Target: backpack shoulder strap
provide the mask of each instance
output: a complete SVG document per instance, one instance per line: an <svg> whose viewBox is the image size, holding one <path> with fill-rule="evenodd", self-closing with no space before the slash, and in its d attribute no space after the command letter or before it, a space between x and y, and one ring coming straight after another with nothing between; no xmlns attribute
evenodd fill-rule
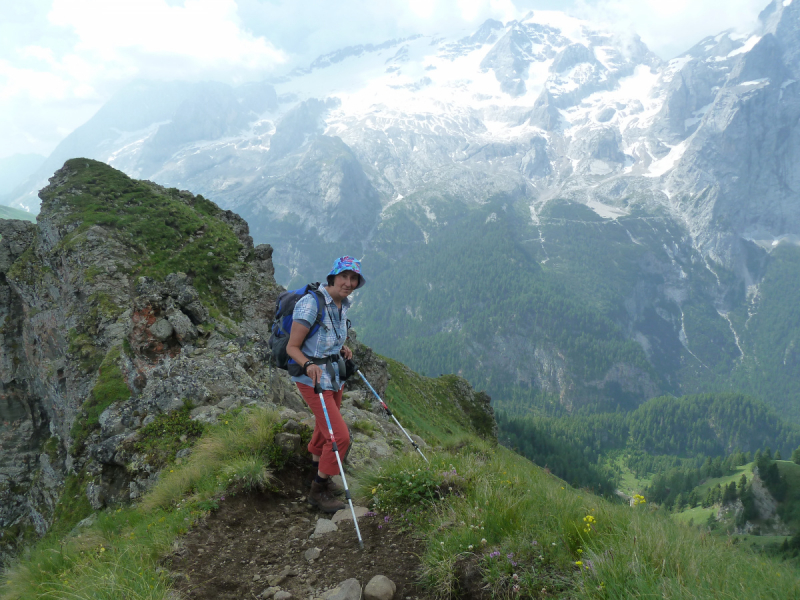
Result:
<svg viewBox="0 0 800 600"><path fill-rule="evenodd" d="M319 329L321 325L323 317L323 308L325 304L325 299L320 289L320 284L318 281L317 283L309 284L307 288L308 292L306 293L313 293L317 304L317 313L316 318L308 334L308 336L314 335Z"/></svg>

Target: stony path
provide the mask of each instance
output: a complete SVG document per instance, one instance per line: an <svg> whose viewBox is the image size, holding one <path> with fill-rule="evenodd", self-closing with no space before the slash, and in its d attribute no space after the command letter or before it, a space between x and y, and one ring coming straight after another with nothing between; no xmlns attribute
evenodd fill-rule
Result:
<svg viewBox="0 0 800 600"><path fill-rule="evenodd" d="M360 549L351 519L336 515L333 522L306 503L303 479L294 479L281 481L282 493L252 493L226 496L216 511L182 538L167 565L182 596L192 600L274 598L278 600L317 598L328 600L358 600L359 596L378 598L374 593L375 583L366 591L367 584L376 576L383 575L396 585L395 593L387 597L385 590L380 600L423 600L429 597L416 584L424 544L383 517L369 513L359 519L365 549Z"/></svg>

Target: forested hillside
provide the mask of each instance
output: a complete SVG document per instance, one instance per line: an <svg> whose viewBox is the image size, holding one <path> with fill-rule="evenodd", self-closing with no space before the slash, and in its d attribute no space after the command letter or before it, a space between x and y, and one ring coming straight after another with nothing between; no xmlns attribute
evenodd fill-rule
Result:
<svg viewBox="0 0 800 600"><path fill-rule="evenodd" d="M364 339L384 353L397 358L430 375L459 373L490 394L496 407L518 415L545 410L590 409L595 412L635 409L642 402L664 393L677 395L726 392L749 393L764 400L789 420L800 420L800 249L783 243L769 254L753 243L742 245L749 257L749 277L764 279L758 286L747 287L741 277L705 260L670 217L641 211L642 196L625 197L627 214L605 219L584 205L567 200L549 202L532 222L529 201L523 196L501 193L479 207L471 207L454 197L426 195L388 208L363 261L372 281L360 294L352 316Z"/></svg>
<svg viewBox="0 0 800 600"><path fill-rule="evenodd" d="M534 234L518 212L524 210L512 197L497 197L479 210L466 210L457 200L443 200L436 205L436 223L442 228L426 240L418 222L429 217L402 209L380 229L376 246L381 251L364 261L373 277L352 315L364 339L388 355L395 356L428 374L457 373L489 391L498 406L519 405L524 408L562 393L564 402L616 407L635 408L644 396L657 390L658 375L640 345L627 338L622 328L596 304L587 303L571 291L557 271L543 265L534 245L523 239ZM617 366L625 374L607 381L609 372Z"/></svg>
<svg viewBox="0 0 800 600"><path fill-rule="evenodd" d="M639 477L645 477L675 469L700 469L705 461L721 460L729 456L748 453L752 456L757 450L768 447L788 457L800 444L800 428L784 423L774 411L761 401L738 394L704 394L677 398L661 397L648 401L632 412L555 416L510 417L501 413L498 422L504 442L541 466L547 466L556 474L574 484L606 490L617 482L619 472L617 460L621 458L622 466ZM742 464L743 457L738 457L736 464Z"/></svg>

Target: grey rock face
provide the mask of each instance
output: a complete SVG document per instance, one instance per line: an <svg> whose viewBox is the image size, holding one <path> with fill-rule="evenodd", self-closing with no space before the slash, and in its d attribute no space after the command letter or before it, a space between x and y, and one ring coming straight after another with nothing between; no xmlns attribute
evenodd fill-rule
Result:
<svg viewBox="0 0 800 600"><path fill-rule="evenodd" d="M264 355L245 347L258 337L245 318L240 325L219 323L219 328L244 336L237 345L216 332L200 334L185 310L209 329L217 329L187 275L174 272L162 283L143 277L134 284L126 274L139 250L113 230L94 225L73 239L65 250L60 243L70 231L59 225L64 198L54 198L44 209L32 230L26 223L0 220L0 316L5 318L0 340L0 500L0 528L34 529L42 536L49 526L65 477L82 469L94 477L86 488L90 502L95 508L136 497L149 487L157 471L132 451L135 431L161 413L183 407L182 398L195 398L199 404L211 405L234 393L247 401L269 402L265 389L285 398L290 386L274 377L271 389L247 373ZM131 396L109 407L100 414L98 427L79 447L73 444L73 425L84 417L81 407L97 380L99 363L114 355L115 348L120 357L113 365L121 370ZM278 287L266 275L268 258L262 250L259 266L240 271L240 278L250 277L261 302L274 298ZM250 317L261 322L269 319L270 313L251 306ZM249 305L256 292L244 287L237 300ZM71 175L66 168L53 176L54 187L67 180ZM200 342L204 351L195 358L187 351ZM6 560L14 545L2 547L0 560ZM248 236L244 241L248 253L254 249ZM126 342L131 353L120 350Z"/></svg>
<svg viewBox="0 0 800 600"><path fill-rule="evenodd" d="M291 152L301 147L309 136L317 135L322 133L324 124L322 117L329 109L335 105L335 101L326 102L315 99L311 99L301 103L285 115L278 125L275 132L270 141L270 152L269 156L271 160L276 160L284 157Z"/></svg>
<svg viewBox="0 0 800 600"><path fill-rule="evenodd" d="M529 124L537 126L547 131L552 131L558 128L561 118L560 114L554 102L552 94L546 89L544 89L534 103L533 109L529 114Z"/></svg>
<svg viewBox="0 0 800 600"><path fill-rule="evenodd" d="M526 87L524 80L527 79L527 74L529 59L532 49L531 40L520 26L514 25L497 43L481 62L481 68L485 70L492 69L501 85L502 90L512 96L519 96L525 93Z"/></svg>
<svg viewBox="0 0 800 600"><path fill-rule="evenodd" d="M599 64L591 49L582 44L570 44L558 53L550 67L550 71L554 73L564 73L576 66L582 63L593 65Z"/></svg>

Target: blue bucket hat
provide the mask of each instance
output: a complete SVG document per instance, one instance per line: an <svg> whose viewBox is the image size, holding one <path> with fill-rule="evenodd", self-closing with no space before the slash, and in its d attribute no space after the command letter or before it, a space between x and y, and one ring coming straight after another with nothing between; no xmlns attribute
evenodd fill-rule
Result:
<svg viewBox="0 0 800 600"><path fill-rule="evenodd" d="M352 271L360 276L359 283L356 289L363 287L366 283L366 281L361 271L360 259L359 261L349 256L344 256L336 259L334 262L333 267L328 276L334 276L345 271Z"/></svg>

